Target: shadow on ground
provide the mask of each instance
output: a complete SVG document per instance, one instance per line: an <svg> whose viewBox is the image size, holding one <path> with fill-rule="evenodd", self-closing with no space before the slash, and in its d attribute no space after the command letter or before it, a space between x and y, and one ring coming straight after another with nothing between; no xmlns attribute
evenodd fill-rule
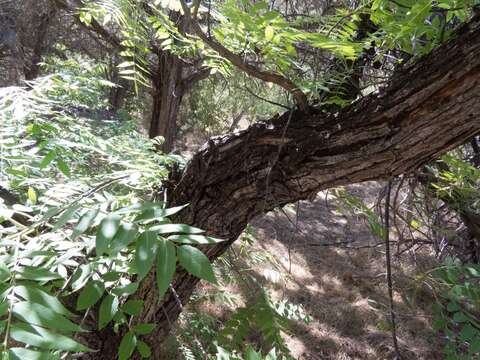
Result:
<svg viewBox="0 0 480 360"><path fill-rule="evenodd" d="M275 289L276 296L288 298L290 302L302 304L315 320L309 325L297 324L292 335L287 341L294 357L298 359L386 359L392 357L392 352L389 317L384 306L388 302L385 282L384 247L346 249L342 247L360 247L379 244L380 240L373 237L365 221L354 216L344 215L337 211L338 205L330 199L328 193L320 193L313 202L301 202L298 207L292 206L287 209L270 213L253 223L258 235L258 246L275 254L282 269L261 268L256 271L265 284ZM394 262L396 290L395 297L398 312L399 342L405 359L438 359L442 358L440 339L430 329L431 316L430 307L432 300L426 294L417 297L417 306L413 309L405 304L400 294L409 292L415 286L413 262L406 256ZM379 183L366 183L349 187L350 192L361 197L372 207L382 187ZM341 247L322 246L333 243L342 243Z"/></svg>
<svg viewBox="0 0 480 360"><path fill-rule="evenodd" d="M265 261L252 269L253 275L279 299L286 299L295 304L301 304L314 319L310 324L296 323L286 341L293 357L302 360L393 359L393 354L389 319L386 306L388 302L385 275L385 258L383 244L371 248L382 242L372 235L365 221L355 216L345 215L337 211L338 204L325 193L319 193L314 202L300 202L297 209L295 205L265 215L252 223L257 240L251 251L274 253L277 265ZM441 349L442 345L441 339L431 331L432 314L430 310L433 299L414 281L418 265L406 255L393 261L395 288L394 297L398 315L398 337L403 359L442 359ZM349 191L363 198L372 206L382 188L381 184L373 182L350 186ZM416 289L415 308L409 307L403 299ZM338 243L355 249L327 246L333 243ZM250 296L247 289L243 289L244 296ZM221 309L215 309L216 316L220 316Z"/></svg>

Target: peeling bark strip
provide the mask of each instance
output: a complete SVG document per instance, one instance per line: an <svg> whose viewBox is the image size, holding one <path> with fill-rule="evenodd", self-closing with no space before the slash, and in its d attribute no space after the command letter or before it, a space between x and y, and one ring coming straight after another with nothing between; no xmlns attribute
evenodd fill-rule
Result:
<svg viewBox="0 0 480 360"><path fill-rule="evenodd" d="M252 218L282 205L307 198L321 190L336 186L371 180L386 179L399 174L410 172L469 139L480 131L480 17L458 29L456 38L396 74L390 86L379 95L371 95L335 114L311 111L309 115L299 112L288 112L265 123L256 124L244 131L213 138L198 151L189 164L173 195L174 204L191 203L176 220L205 229L211 234L229 240L217 245L202 248L212 260L221 255L236 239ZM138 322L155 322L159 327L146 339L157 352L171 324L177 319L180 312L179 300L185 303L199 280L179 270L173 284L179 299L170 291L162 303L158 303L152 275L144 280L137 296L145 299L145 310ZM119 340L110 338L104 344L104 353L114 352ZM154 358L161 356L156 352Z"/></svg>

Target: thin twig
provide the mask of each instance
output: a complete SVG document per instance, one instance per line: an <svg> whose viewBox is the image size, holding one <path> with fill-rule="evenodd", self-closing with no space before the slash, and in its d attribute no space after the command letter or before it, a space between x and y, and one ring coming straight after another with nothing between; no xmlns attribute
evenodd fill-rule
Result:
<svg viewBox="0 0 480 360"><path fill-rule="evenodd" d="M289 269L289 273L291 274L292 269L291 250L291 244L293 236L297 233L298 229L299 202L300 201L297 201L296 206L296 212L295 225L294 223L295 228L294 232L291 235L288 242L288 251Z"/></svg>
<svg viewBox="0 0 480 360"><path fill-rule="evenodd" d="M246 86L245 86L241 89L243 89L253 96L260 100L264 101L273 105L275 105L288 110L291 110L291 108L287 106L277 102L264 98L257 94L256 94L250 89Z"/></svg>
<svg viewBox="0 0 480 360"><path fill-rule="evenodd" d="M401 359L396 332L396 321L394 307L392 278L391 265L390 242L390 226L389 222L390 210L390 204L391 190L392 180L388 180L387 189L385 204L385 236L386 260L387 280L390 310L390 314L392 326L391 330L393 343L395 352L395 359L399 360Z"/></svg>

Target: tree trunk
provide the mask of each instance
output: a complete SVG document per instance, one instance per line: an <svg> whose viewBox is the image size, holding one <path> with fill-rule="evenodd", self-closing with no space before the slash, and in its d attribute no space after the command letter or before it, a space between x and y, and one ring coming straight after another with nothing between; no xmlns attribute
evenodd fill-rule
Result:
<svg viewBox="0 0 480 360"><path fill-rule="evenodd" d="M387 179L397 175L411 172L466 141L480 131L480 21L478 18L458 29L456 38L396 74L388 87L379 94L373 94L336 113L311 110L309 114L293 111L274 117L268 122L251 125L247 130L210 139L191 160L174 192L172 204L191 204L174 220L206 229L208 233L227 240L222 243L201 248L213 260L225 252L254 217L286 204L311 197L319 191L333 187L371 180ZM174 291L169 291L162 303L158 303L153 275L145 279L137 295L145 301L144 312L137 321L158 324L156 330L144 339L151 344L155 353L153 358L160 359L158 350L170 327L182 310L180 304L187 302L198 280L179 269L172 285ZM115 354L105 354L105 359L115 358Z"/></svg>
<svg viewBox="0 0 480 360"><path fill-rule="evenodd" d="M32 80L38 77L40 71L40 67L39 63L41 62L42 58L46 51L48 46L48 38L47 38L49 27L52 21L55 20L57 9L56 7L53 7L45 13L41 15L38 26L35 32L35 40L31 56L29 60L28 64L24 64L25 68L24 71L26 80ZM44 4L47 6L49 4Z"/></svg>
<svg viewBox="0 0 480 360"><path fill-rule="evenodd" d="M168 153L173 149L177 128L177 119L180 106L183 95L182 76L182 63L177 57L165 52L163 52L159 57L158 71L153 77L152 99L153 103L152 110L149 133L150 139L160 135L164 138L164 142L161 147L162 151Z"/></svg>
<svg viewBox="0 0 480 360"><path fill-rule="evenodd" d="M116 111L120 110L124 104L127 96L131 88L131 84L128 80L123 78L120 76L118 66L120 58L116 56L112 56L110 60L109 66L106 75L108 80L117 85L116 87L110 88L108 98L109 106L111 110Z"/></svg>
<svg viewBox="0 0 480 360"><path fill-rule="evenodd" d="M20 40L18 31L19 5L15 1L7 0L2 2L2 6L0 9L0 47L2 47L2 52L6 50L6 56L4 55L7 59L7 70L5 74L0 74L0 86L6 86L21 85L24 80L23 66L24 62L24 55Z"/></svg>

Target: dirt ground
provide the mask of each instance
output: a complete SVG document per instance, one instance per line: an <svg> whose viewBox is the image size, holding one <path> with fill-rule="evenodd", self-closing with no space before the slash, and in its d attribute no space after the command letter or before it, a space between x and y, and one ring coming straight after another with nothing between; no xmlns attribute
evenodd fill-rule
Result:
<svg viewBox="0 0 480 360"><path fill-rule="evenodd" d="M371 233L365 221L355 216L345 215L337 211L337 205L326 192L321 192L313 202L300 202L297 209L293 204L282 211L271 212L253 222L257 240L251 251L268 251L274 255L277 261L277 267L267 260L253 269L263 285L269 289L278 300L286 298L292 303L302 305L313 320L310 324L295 323L292 333L285 339L294 359L304 360L393 359L393 353L389 318L386 306L388 302L385 269L384 246L368 247L380 243ZM407 254L393 260L394 298L398 316L397 323L398 339L403 359L442 359L442 338L431 331L432 315L431 311L432 297L414 280L421 267L428 267L429 258L418 254L414 257ZM349 191L365 199L369 205L373 204L383 185L374 182L350 186ZM415 307L408 306L401 294L411 294L416 291ZM334 247L324 245L338 242L353 249ZM219 314L222 310L217 308L215 312Z"/></svg>

